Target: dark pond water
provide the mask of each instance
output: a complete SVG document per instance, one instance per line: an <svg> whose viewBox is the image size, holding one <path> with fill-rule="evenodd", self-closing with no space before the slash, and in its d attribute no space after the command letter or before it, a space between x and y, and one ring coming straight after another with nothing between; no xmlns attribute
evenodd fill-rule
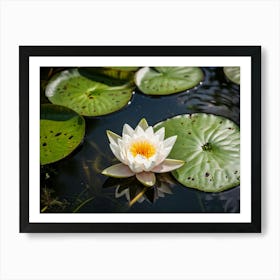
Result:
<svg viewBox="0 0 280 280"><path fill-rule="evenodd" d="M144 195L141 203L137 202L130 206L126 197L132 198L144 188L132 179L118 180L109 178L99 173L104 169L118 162L113 156L108 144L106 133L108 129L121 135L123 124L128 123L134 128L141 118L145 117L150 125L179 114L203 112L223 116L230 119L239 125L240 101L240 93L239 86L229 82L225 77L221 67L208 67L203 69L205 76L201 84L195 88L184 92L168 96L155 97L147 96L136 90L130 104L122 110L106 116L90 118L86 118L86 135L83 143L74 153L65 159L53 164L41 168L41 208L46 212L85 212L89 213L100 212L183 212L187 213L216 212L236 213L240 211L240 190L239 186L220 193L207 193L185 187L175 181L170 174L157 177L157 186L150 189ZM41 68L41 80L45 76L49 69ZM40 102L45 103L46 99L42 97Z"/></svg>

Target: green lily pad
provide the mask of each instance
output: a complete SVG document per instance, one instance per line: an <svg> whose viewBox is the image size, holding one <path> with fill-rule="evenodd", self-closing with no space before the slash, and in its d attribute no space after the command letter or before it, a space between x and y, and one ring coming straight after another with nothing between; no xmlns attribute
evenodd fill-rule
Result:
<svg viewBox="0 0 280 280"><path fill-rule="evenodd" d="M40 161L41 165L52 163L62 159L67 156L77 148L81 142L84 136L85 132L85 122L84 118L72 110L65 107L49 104L41 104L40 125Z"/></svg>
<svg viewBox="0 0 280 280"><path fill-rule="evenodd" d="M144 67L137 71L135 75L135 82L138 87L143 93L153 95L167 95L176 93L192 88L197 85L201 82L204 76L202 70L197 67Z"/></svg>
<svg viewBox="0 0 280 280"><path fill-rule="evenodd" d="M46 88L45 93L48 98L53 104L65 106L77 112L78 114L86 116L99 116L108 114L119 110L126 106L132 97L133 87L130 82L120 85L110 85L100 82L101 77L103 81L108 80L108 78L96 75L96 80L93 80L94 76L90 77L90 76L82 75L78 69L70 69L62 72L52 78Z"/></svg>
<svg viewBox="0 0 280 280"><path fill-rule="evenodd" d="M240 67L224 67L223 70L227 78L234 83L238 84L239 86L240 82Z"/></svg>
<svg viewBox="0 0 280 280"><path fill-rule="evenodd" d="M233 187L239 185L240 181L240 134L239 127L233 122L225 118L210 114L199 113L195 114L180 115L162 122L155 126L155 131L165 126L165 138L177 135L177 140L168 158L183 160L186 162L182 167L172 172L173 176L182 184L187 187L198 189L207 192L219 192Z"/></svg>

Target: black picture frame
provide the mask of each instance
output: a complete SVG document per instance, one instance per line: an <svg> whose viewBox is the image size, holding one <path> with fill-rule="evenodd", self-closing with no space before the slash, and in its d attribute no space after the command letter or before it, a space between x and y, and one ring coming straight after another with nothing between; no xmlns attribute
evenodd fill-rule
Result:
<svg viewBox="0 0 280 280"><path fill-rule="evenodd" d="M71 232L114 233L161 233L179 233L190 232L188 233L215 232L227 233L234 232L253 232L257 233L261 232L261 46L19 46L19 70L20 126L20 232L24 233L47 232L62 232L66 233ZM251 58L251 159L251 222L237 223L128 223L69 223L65 222L61 223L33 223L29 221L29 133L30 129L29 124L30 113L29 102L29 58L37 56L109 56L209 56L246 56Z"/></svg>

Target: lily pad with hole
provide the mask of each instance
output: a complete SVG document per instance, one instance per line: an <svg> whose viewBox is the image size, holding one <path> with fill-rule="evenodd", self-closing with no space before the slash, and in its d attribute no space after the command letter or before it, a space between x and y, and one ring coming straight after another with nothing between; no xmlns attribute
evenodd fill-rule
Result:
<svg viewBox="0 0 280 280"><path fill-rule="evenodd" d="M138 87L144 94L155 95L167 95L177 93L194 87L198 85L202 80L204 76L202 70L198 67L144 67L137 71L135 75L135 82Z"/></svg>
<svg viewBox="0 0 280 280"><path fill-rule="evenodd" d="M240 83L240 67L224 67L223 70L226 76L230 81L239 85Z"/></svg>
<svg viewBox="0 0 280 280"><path fill-rule="evenodd" d="M172 172L173 176L182 184L187 187L198 189L207 192L219 192L239 185L240 181L240 131L238 126L230 120L222 117L210 114L198 113L192 114L180 115L157 124L155 130L165 127L165 137L177 135L177 139L169 157L175 159L184 160L185 164L180 168Z"/></svg>
<svg viewBox="0 0 280 280"><path fill-rule="evenodd" d="M64 158L74 151L79 145L84 138L85 130L85 122L84 118L72 110L68 108L60 106L49 104L41 104L40 123L40 161L41 165L52 163L60 160Z"/></svg>
<svg viewBox="0 0 280 280"><path fill-rule="evenodd" d="M71 70L66 70L53 77L48 84L46 88L45 93L48 98L53 104L65 106L77 112L78 114L86 116L99 116L109 114L119 110L126 106L132 97L133 87L130 83L123 83L119 85L112 85L113 78L103 77L97 74L96 76L83 72L78 69L69 69Z"/></svg>

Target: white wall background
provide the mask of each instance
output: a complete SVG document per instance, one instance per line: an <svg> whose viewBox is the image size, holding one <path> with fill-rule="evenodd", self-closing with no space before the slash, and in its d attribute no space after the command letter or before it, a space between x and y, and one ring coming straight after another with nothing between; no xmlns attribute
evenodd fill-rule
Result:
<svg viewBox="0 0 280 280"><path fill-rule="evenodd" d="M162 0L122 1L66 1L61 0L53 1L0 0L0 32L1 52L0 69L1 73L0 90L1 153L0 196L0 280L21 279L31 280L50 279L139 279L223 279L280 280L280 264L279 169L279 107L280 103L279 70L279 37L280 1L274 0L167 1ZM99 44L110 45L254 45L263 45L262 67L262 100L263 190L263 234L258 234L19 234L19 219L18 198L19 194L18 153L18 45L97 45Z"/></svg>

